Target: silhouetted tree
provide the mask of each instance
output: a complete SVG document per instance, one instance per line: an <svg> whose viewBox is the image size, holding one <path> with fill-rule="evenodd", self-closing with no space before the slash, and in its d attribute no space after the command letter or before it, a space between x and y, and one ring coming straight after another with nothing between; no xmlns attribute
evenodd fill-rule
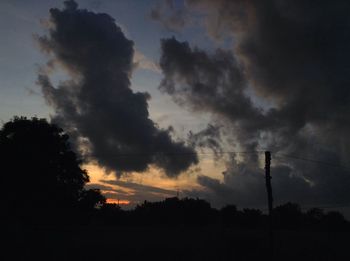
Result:
<svg viewBox="0 0 350 261"><path fill-rule="evenodd" d="M222 224L225 226L230 226L237 225L238 216L239 214L235 205L227 205L220 210L221 220Z"/></svg>
<svg viewBox="0 0 350 261"><path fill-rule="evenodd" d="M258 209L254 209L244 208L240 215L241 217L240 222L241 226L249 228L256 228L260 226L261 226L262 222L262 216L263 218L262 211Z"/></svg>
<svg viewBox="0 0 350 261"><path fill-rule="evenodd" d="M331 211L324 215L322 222L326 229L329 230L333 230L337 231L338 230L342 230L346 228L348 228L348 223L344 217L340 212L336 211Z"/></svg>
<svg viewBox="0 0 350 261"><path fill-rule="evenodd" d="M69 137L62 129L55 125L49 123L44 119L19 117L15 117L14 119L4 124L0 132L0 158L1 174L0 176L2 187L0 191L0 200L2 205L10 216L22 216L25 218L38 218L47 219L66 216L65 212L69 210L75 212L79 207L93 208L99 203L103 202L103 196L96 190L85 191L84 188L85 183L89 181L88 173L80 167L81 162L71 148L69 142Z"/></svg>
<svg viewBox="0 0 350 261"><path fill-rule="evenodd" d="M302 224L303 220L303 214L299 205L294 203L289 202L285 204L278 206L273 210L273 219L275 226L279 228L292 229L300 228Z"/></svg>
<svg viewBox="0 0 350 261"><path fill-rule="evenodd" d="M122 210L120 206L114 203L104 203L99 209L98 213L94 216L93 223L97 224L108 225L125 225L131 221L131 220L126 218L126 216L128 212L123 210Z"/></svg>
<svg viewBox="0 0 350 261"><path fill-rule="evenodd" d="M106 205L106 199L101 193L99 189L90 189L88 190L83 190L80 197L79 202L80 207L84 210L85 209L93 209L96 207L102 207L105 203Z"/></svg>
<svg viewBox="0 0 350 261"><path fill-rule="evenodd" d="M313 209L309 209L305 214L305 225L309 228L313 229L320 228L324 219L324 217L325 215L323 210L319 208L311 208Z"/></svg>
<svg viewBox="0 0 350 261"><path fill-rule="evenodd" d="M213 219L215 215L215 210L211 208L210 204L206 200L188 198L180 199L176 197L167 198L163 201L157 202L148 202L146 201L142 204L137 206L133 214L136 223L141 224L163 224L172 225L176 224L191 225L202 225L210 223Z"/></svg>

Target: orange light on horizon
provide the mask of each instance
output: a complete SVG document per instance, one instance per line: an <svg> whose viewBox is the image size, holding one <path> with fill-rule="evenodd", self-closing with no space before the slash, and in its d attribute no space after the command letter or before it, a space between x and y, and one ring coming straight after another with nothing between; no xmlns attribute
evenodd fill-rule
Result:
<svg viewBox="0 0 350 261"><path fill-rule="evenodd" d="M125 205L129 205L130 203L130 201L128 200L121 200L109 198L107 198L106 201L108 204L114 204Z"/></svg>

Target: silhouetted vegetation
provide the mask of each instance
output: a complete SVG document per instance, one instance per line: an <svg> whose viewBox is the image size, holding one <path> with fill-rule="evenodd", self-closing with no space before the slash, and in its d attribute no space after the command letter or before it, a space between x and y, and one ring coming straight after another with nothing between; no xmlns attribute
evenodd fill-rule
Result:
<svg viewBox="0 0 350 261"><path fill-rule="evenodd" d="M210 226L220 226L224 228L249 229L266 229L268 218L261 210L245 208L239 211L235 205L228 205L218 210L211 207L209 203L204 200L200 199L185 198L181 199L175 197L156 202L145 202L139 205L134 210L124 210L115 204L104 204L95 215L91 222L95 224L100 224L116 226ZM303 213L298 204L288 202L273 209L273 214L274 228L277 230L335 230L350 231L350 224L340 212L332 211L325 213L320 209L313 208Z"/></svg>
<svg viewBox="0 0 350 261"><path fill-rule="evenodd" d="M80 167L81 162L70 147L68 135L56 125L48 123L45 119L15 117L14 119L4 124L0 132L1 187L0 194L0 201L6 218L10 220L16 219L25 223L60 223L83 222L84 217L80 213L92 212L98 205L104 203L105 199L98 190L87 190L83 187L89 180L87 172Z"/></svg>

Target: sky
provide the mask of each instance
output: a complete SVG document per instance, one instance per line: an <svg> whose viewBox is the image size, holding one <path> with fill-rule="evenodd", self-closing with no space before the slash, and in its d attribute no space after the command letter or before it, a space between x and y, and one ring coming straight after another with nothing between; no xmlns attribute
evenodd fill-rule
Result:
<svg viewBox="0 0 350 261"><path fill-rule="evenodd" d="M4 123L16 115L46 118L64 128L71 138L72 145L83 160L91 180L88 186L100 188L109 200L131 207L145 200L159 200L176 195L205 198L216 208L230 203L242 207L266 207L266 196L264 178L264 150L272 151L272 182L275 204L296 202L305 207L326 207L347 211L350 204L349 119L350 78L349 74L350 42L350 4L345 1L252 1L234 0L104 1L93 0L69 1L10 1L2 0L0 6L0 119Z"/></svg>

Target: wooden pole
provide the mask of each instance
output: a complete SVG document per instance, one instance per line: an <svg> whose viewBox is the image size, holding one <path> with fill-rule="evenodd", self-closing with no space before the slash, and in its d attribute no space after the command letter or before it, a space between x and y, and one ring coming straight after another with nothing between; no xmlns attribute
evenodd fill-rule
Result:
<svg viewBox="0 0 350 261"><path fill-rule="evenodd" d="M271 155L270 151L265 151L265 177L267 193L268 202L268 206L269 226L269 236L270 252L270 256L272 261L273 253L273 248L274 242L273 237L274 239L273 228L273 212L272 214L273 208L273 202L272 191L271 180L270 169L271 159Z"/></svg>

